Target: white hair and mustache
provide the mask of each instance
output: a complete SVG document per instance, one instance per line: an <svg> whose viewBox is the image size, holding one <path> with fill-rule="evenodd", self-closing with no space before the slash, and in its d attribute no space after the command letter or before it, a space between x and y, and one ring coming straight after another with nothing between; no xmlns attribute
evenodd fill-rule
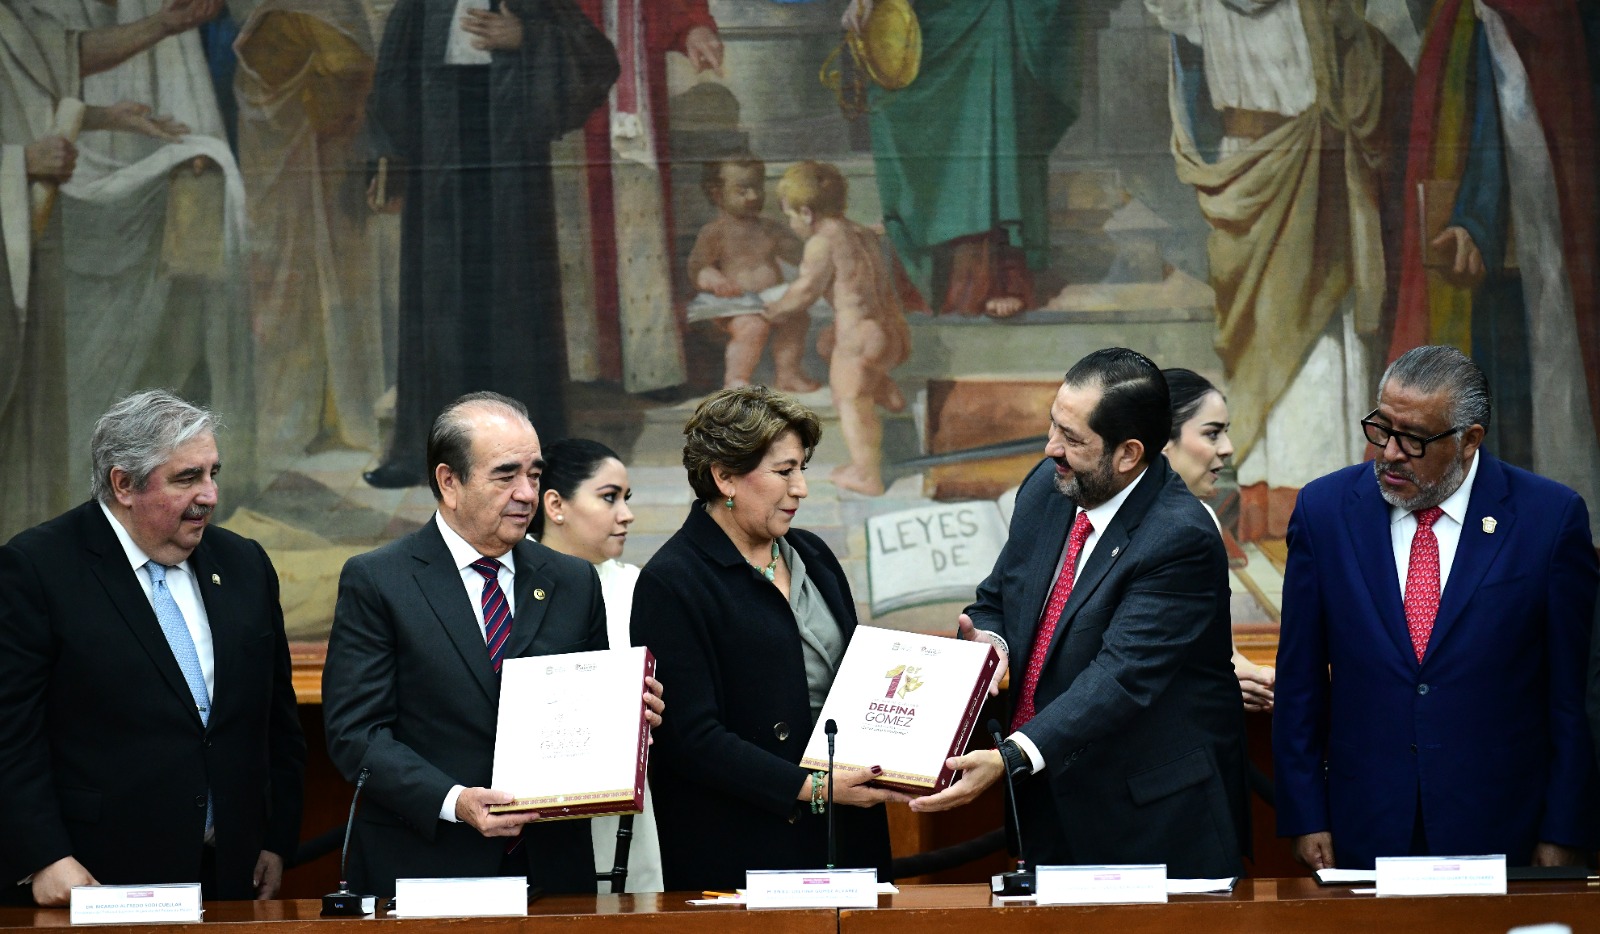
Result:
<svg viewBox="0 0 1600 934"><path fill-rule="evenodd" d="M221 426L218 417L206 408L191 403L166 390L157 389L133 393L118 401L97 420L91 436L91 457L93 465L91 496L109 505L114 499L110 478L112 468L121 468L130 475L133 489L140 492L146 489L152 475L179 447L203 433L216 433Z"/></svg>

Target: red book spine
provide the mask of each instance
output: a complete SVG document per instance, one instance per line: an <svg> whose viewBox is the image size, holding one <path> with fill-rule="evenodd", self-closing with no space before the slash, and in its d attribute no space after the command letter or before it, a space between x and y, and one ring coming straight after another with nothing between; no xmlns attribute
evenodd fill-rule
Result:
<svg viewBox="0 0 1600 934"><path fill-rule="evenodd" d="M964 753L999 661L998 652L990 645L987 657L970 695L960 726L953 738L947 757L954 757ZM941 767L934 786L935 792L945 789L953 782L957 772L946 765Z"/></svg>
<svg viewBox="0 0 1600 934"><path fill-rule="evenodd" d="M649 739L650 735L646 708L641 701L638 740L638 753L631 806L615 799L588 803L579 803L539 807L539 822L613 814L636 813L642 812L644 807L644 790L647 779ZM647 679L654 676L656 669L656 658L647 647L645 659L644 677L641 681L641 694L649 691Z"/></svg>

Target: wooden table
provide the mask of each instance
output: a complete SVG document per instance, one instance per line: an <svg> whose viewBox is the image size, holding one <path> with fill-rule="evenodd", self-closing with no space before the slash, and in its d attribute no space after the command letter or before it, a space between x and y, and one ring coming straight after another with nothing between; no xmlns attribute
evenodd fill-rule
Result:
<svg viewBox="0 0 1600 934"><path fill-rule="evenodd" d="M1186 934L1341 934L1374 931L1414 934L1503 934L1515 926L1551 922L1567 924L1576 932L1600 931L1600 886L1573 882L1512 882L1508 895L1378 899L1344 887L1320 888L1310 879L1243 879L1232 894L1217 896L1175 896L1168 904L1099 906L993 905L986 886L906 886L899 895L882 897L878 909L793 909L749 910L732 906L689 906L687 894L543 898L531 905L528 917L431 919L373 918L321 918L318 900L208 903L202 924L156 924L128 928L146 934L197 934L226 925L230 934L477 934L517 934L560 931L581 934L690 934L695 931L714 934L968 934L1001 930L1008 934L1071 931L1075 934L1179 932ZM0 933L69 926L67 910L0 909Z"/></svg>
<svg viewBox="0 0 1600 934"><path fill-rule="evenodd" d="M839 934L877 934L881 932L913 932L917 934L966 934L998 930L1010 934L1071 931L1075 934L1169 932L1197 934L1292 932L1296 934L1348 934L1352 932L1388 932L1458 934L1503 934L1515 926L1551 922L1568 924L1575 932L1600 931L1600 886L1575 882L1512 882L1507 895L1403 898L1355 894L1350 887L1320 887L1311 879L1242 879L1231 895L1175 896L1167 904L1098 906L993 906L989 892L982 886L907 886L877 909L845 909L840 912Z"/></svg>
<svg viewBox="0 0 1600 934"><path fill-rule="evenodd" d="M751 911L735 906L688 906L686 893L657 895L560 896L537 899L529 908L528 917L416 919L390 918L381 911L376 918L321 918L321 900L287 900L264 902L212 902L205 904L204 921L198 924L151 924L125 928L146 934L215 931L219 925L229 926L229 934L357 934L508 934L572 932L579 934L698 934L838 934L837 910L829 909ZM0 933L69 926L69 912L65 909L0 909ZM79 930L102 931L117 927L96 925Z"/></svg>

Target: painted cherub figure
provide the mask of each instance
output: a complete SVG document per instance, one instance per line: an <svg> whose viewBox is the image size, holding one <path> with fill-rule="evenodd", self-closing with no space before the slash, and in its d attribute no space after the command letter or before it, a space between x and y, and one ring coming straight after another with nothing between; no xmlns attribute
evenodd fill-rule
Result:
<svg viewBox="0 0 1600 934"><path fill-rule="evenodd" d="M688 259L688 275L696 288L724 299L759 293L784 281L781 263L799 264L802 250L800 241L782 224L761 214L765 201L765 164L751 155L706 163L701 186L719 214L701 229ZM757 312L716 319L730 339L725 351L724 388L748 385L765 349L770 344L775 387L789 393L811 393L821 385L806 372L802 360L811 317L803 310L773 322Z"/></svg>
<svg viewBox="0 0 1600 934"><path fill-rule="evenodd" d="M776 323L800 314L819 298L826 297L834 308L835 320L819 339L819 350L830 362L829 385L851 461L835 469L830 478L839 488L874 496L885 492L881 474L881 425L875 405L897 412L905 407L904 397L889 372L908 358L910 347L910 333L896 289L891 265L878 233L845 217L847 186L843 175L831 164L806 160L789 168L776 187L792 230L805 240L798 276L781 298L768 303L765 316Z"/></svg>

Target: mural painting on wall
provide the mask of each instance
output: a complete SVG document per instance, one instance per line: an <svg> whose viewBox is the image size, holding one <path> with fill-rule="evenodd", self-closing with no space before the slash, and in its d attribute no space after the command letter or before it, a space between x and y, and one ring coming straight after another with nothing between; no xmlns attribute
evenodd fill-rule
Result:
<svg viewBox="0 0 1600 934"><path fill-rule="evenodd" d="M1210 377L1227 392L1235 454L1217 500L1236 565L1235 623L1276 619L1269 574L1297 488L1366 454L1359 428L1385 362L1418 343L1455 343L1485 365L1497 403L1488 443L1500 456L1571 485L1593 504L1600 493L1600 280L1595 197L1600 20L1570 0L419 0L0 0L0 228L7 313L0 317L0 538L72 506L88 490L90 430L98 413L131 389L167 385L224 415L224 524L263 542L280 570L292 636L324 640L343 559L404 533L432 515L422 450L431 415L461 392L494 388L527 402L543 441L591 436L622 453L636 495L626 560L640 564L680 525L691 498L679 460L683 420L716 387L761 381L794 394L821 412L825 428L798 523L822 533L844 562L863 608L883 625L943 631L1003 540L1009 490L1041 454L1048 403L1066 366L1091 348L1121 344Z"/></svg>

